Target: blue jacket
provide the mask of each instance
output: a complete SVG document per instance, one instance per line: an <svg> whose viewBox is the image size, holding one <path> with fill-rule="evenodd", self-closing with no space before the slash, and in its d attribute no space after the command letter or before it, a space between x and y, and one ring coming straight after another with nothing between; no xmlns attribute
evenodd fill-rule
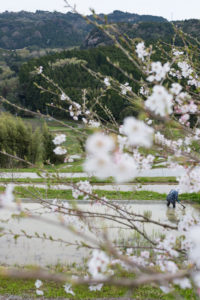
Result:
<svg viewBox="0 0 200 300"><path fill-rule="evenodd" d="M167 196L167 201L173 203L177 202L175 201L180 202L178 198L178 191L174 190L171 190Z"/></svg>

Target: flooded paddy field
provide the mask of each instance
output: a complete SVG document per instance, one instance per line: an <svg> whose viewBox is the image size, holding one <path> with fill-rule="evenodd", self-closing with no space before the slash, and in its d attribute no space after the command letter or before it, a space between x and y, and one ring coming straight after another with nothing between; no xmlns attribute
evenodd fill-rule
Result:
<svg viewBox="0 0 200 300"><path fill-rule="evenodd" d="M82 248L78 249L74 244L82 241L90 245L95 247L95 243L91 242L90 238L95 239L97 235L99 238L105 230L111 240L115 240L118 245L122 241L134 241L134 230L130 229L113 221L95 217L91 220L88 220L92 229L92 233L88 231L87 226L82 223L81 228L82 233L78 236L74 233L63 227L58 215L36 203L23 203L22 206L25 211L35 217L31 218L10 218L11 214L18 213L8 210L0 210L0 227L6 231L8 235L1 237L0 258L0 263L11 265L39 265L41 266L54 265L58 263L70 264L75 262L79 263L85 258L87 258L91 250ZM122 201L115 201L118 205L122 206L129 211L139 214L149 213L152 219L164 223L175 225L182 215L187 212L199 218L200 212L198 208L190 204L186 204L186 208L184 211L178 203L176 209L166 207L165 201L138 201L134 202ZM77 206L83 211L113 214L117 214L114 210L103 207L99 204L92 205L86 202L82 203ZM153 236L158 236L162 233L163 229L156 225L148 224L142 228L149 234ZM17 236L25 233L31 238L21 237ZM10 229L16 235L15 238L12 234L8 234ZM50 236L58 241L52 243ZM62 239L66 242L62 244L58 239ZM44 235L49 240L44 240ZM73 245L68 245L69 242ZM75 227L77 226L72 222Z"/></svg>

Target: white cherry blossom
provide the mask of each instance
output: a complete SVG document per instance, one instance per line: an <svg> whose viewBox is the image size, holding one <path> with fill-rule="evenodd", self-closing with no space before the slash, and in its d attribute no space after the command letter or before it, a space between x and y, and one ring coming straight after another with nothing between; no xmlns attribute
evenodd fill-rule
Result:
<svg viewBox="0 0 200 300"><path fill-rule="evenodd" d="M43 72L43 66L41 66L39 67L37 72L39 73L37 74L42 74Z"/></svg>
<svg viewBox="0 0 200 300"><path fill-rule="evenodd" d="M36 289L36 294L39 296L43 296L44 294L44 292L42 290Z"/></svg>
<svg viewBox="0 0 200 300"><path fill-rule="evenodd" d="M105 154L114 150L115 146L115 144L113 138L109 136L99 132L89 136L89 137L86 142L86 151L91 154L101 154L105 153Z"/></svg>
<svg viewBox="0 0 200 300"><path fill-rule="evenodd" d="M63 91L60 97L60 98L62 101L69 100L71 99L69 98Z"/></svg>
<svg viewBox="0 0 200 300"><path fill-rule="evenodd" d="M66 284L63 286L65 291L67 294L71 294L71 295L75 296L75 294L71 288L71 284Z"/></svg>
<svg viewBox="0 0 200 300"><path fill-rule="evenodd" d="M108 77L105 77L104 79L104 83L107 87L110 86L110 81Z"/></svg>
<svg viewBox="0 0 200 300"><path fill-rule="evenodd" d="M170 90L172 94L177 95L181 92L182 88L182 86L178 83L173 83Z"/></svg>
<svg viewBox="0 0 200 300"><path fill-rule="evenodd" d="M137 118L132 117L128 117L124 119L123 131L126 136L127 134L128 139L128 143L133 146L140 146L147 147L147 148L151 147L153 140L153 135L154 131L153 128L152 128L148 126L142 121L135 119Z"/></svg>
<svg viewBox="0 0 200 300"><path fill-rule="evenodd" d="M78 199L79 195L80 196L86 195L84 197L84 199L88 199L89 197L89 196L84 194L84 192L91 194L92 194L92 187L90 183L88 182L90 181L81 181L76 184L77 188L76 190L75 186L72 190L72 196L76 199Z"/></svg>
<svg viewBox="0 0 200 300"><path fill-rule="evenodd" d="M90 120L89 123L88 123L90 127L95 128L99 128L101 124L100 123L100 122L94 120Z"/></svg>
<svg viewBox="0 0 200 300"><path fill-rule="evenodd" d="M168 92L163 86L155 85L153 88L153 92L151 96L149 96L145 102L145 106L150 110L163 117L164 117L173 112L173 104L172 99L173 99L172 95L168 93Z"/></svg>
<svg viewBox="0 0 200 300"><path fill-rule="evenodd" d="M139 58L143 61L144 61L145 56L149 55L147 54L149 53L145 50L145 46L144 42L141 42L137 44L136 48L136 52Z"/></svg>
<svg viewBox="0 0 200 300"><path fill-rule="evenodd" d="M137 165L134 159L129 155L125 153L126 154L122 154L119 160L114 166L113 175L116 181L119 182L125 182L134 179L137 175Z"/></svg>
<svg viewBox="0 0 200 300"><path fill-rule="evenodd" d="M96 285L90 285L89 288L90 291L100 291L102 289L103 285L104 284L100 284Z"/></svg>
<svg viewBox="0 0 200 300"><path fill-rule="evenodd" d="M174 284L178 285L183 289L189 288L193 287L191 285L191 283L189 279L185 277L186 278L176 279L172 282L174 282Z"/></svg>
<svg viewBox="0 0 200 300"><path fill-rule="evenodd" d="M100 280L105 278L106 277L105 273L107 270L108 264L110 263L110 259L109 258L105 253L105 252L97 250L94 250L91 258L88 262L88 270L91 275L94 279Z"/></svg>
<svg viewBox="0 0 200 300"><path fill-rule="evenodd" d="M91 175L96 176L101 179L104 179L108 177L113 175L113 170L114 166L113 163L112 158L110 155L102 153L104 154L100 155L96 155L88 156L85 161L83 167L86 172Z"/></svg>
<svg viewBox="0 0 200 300"><path fill-rule="evenodd" d="M67 150L59 146L57 147L53 150L56 155L63 155L67 153Z"/></svg>
<svg viewBox="0 0 200 300"><path fill-rule="evenodd" d="M156 81L160 81L166 77L166 75L170 70L170 66L168 62L166 63L162 66L161 62L157 61L159 62L152 62L151 67L151 71L149 73L153 75L151 75L146 79L150 82Z"/></svg>
<svg viewBox="0 0 200 300"><path fill-rule="evenodd" d="M59 145L66 141L66 135L64 134L58 134L60 135L55 135L57 136L53 139L53 143L56 145Z"/></svg>
<svg viewBox="0 0 200 300"><path fill-rule="evenodd" d="M131 92L132 91L132 87L130 87L128 82L124 83L126 84L121 84L120 86L122 95L126 95L128 93L126 92Z"/></svg>
<svg viewBox="0 0 200 300"><path fill-rule="evenodd" d="M42 281L38 279L37 279L35 283L35 287L38 289L43 285Z"/></svg>

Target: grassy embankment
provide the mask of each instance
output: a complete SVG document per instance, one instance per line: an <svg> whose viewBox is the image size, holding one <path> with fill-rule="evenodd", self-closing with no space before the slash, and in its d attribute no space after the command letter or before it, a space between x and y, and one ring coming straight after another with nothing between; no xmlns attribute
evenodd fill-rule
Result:
<svg viewBox="0 0 200 300"><path fill-rule="evenodd" d="M39 199L54 199L54 198L66 200L71 200L73 199L71 190L61 190L49 189L30 187L24 187L18 186L20 187L15 187L15 195L20 198L29 198L34 200ZM160 193L149 191L111 191L97 190L93 190L93 193L100 197L105 197L110 200L166 200L166 193ZM200 204L200 193L184 193L179 196L179 200L189 203L194 202ZM0 191L4 192L5 187L1 186ZM83 197L79 197L79 201L83 199Z"/></svg>
<svg viewBox="0 0 200 300"><path fill-rule="evenodd" d="M112 179L113 178L110 178L106 180L101 180L95 177L89 177L91 178L86 177L68 178L60 178L55 176L55 178L48 179L42 178L32 178L34 179L28 178L0 178L0 183L11 183L9 182L18 183L27 183L31 184L38 183L44 183L48 182L50 184L59 184L76 183L80 181L84 181L87 180L92 184L112 184L114 183ZM176 184L179 182L177 182L175 177L138 177L131 181L124 183L127 184Z"/></svg>
<svg viewBox="0 0 200 300"><path fill-rule="evenodd" d="M182 298L181 299L193 300L198 299L195 294L195 292L191 289L182 290L177 287L173 293L165 294L157 287L149 285L142 286L131 291L127 295L128 289L121 287L108 286L108 285L103 286L101 291L90 291L87 286L74 286L73 289L75 296L73 296L70 294L66 294L63 287L63 284L59 284L54 282L44 282L41 288L44 292L45 298L56 298L58 297L74 299L94 299L101 298L120 297L124 297L142 300L145 299L158 299L169 300ZM9 279L0 277L0 295L18 295L24 297L25 299L30 297L37 298L35 291L35 280L21 280ZM127 275L129 278L130 276L128 273Z"/></svg>

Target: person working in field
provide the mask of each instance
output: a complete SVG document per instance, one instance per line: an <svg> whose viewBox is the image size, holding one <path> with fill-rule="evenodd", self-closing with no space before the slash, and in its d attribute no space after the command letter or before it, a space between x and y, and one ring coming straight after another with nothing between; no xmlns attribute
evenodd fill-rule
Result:
<svg viewBox="0 0 200 300"><path fill-rule="evenodd" d="M171 203L173 206L174 209L176 206L176 202L180 203L180 200L178 198L178 191L176 190L171 190L167 196L167 206L169 207Z"/></svg>

